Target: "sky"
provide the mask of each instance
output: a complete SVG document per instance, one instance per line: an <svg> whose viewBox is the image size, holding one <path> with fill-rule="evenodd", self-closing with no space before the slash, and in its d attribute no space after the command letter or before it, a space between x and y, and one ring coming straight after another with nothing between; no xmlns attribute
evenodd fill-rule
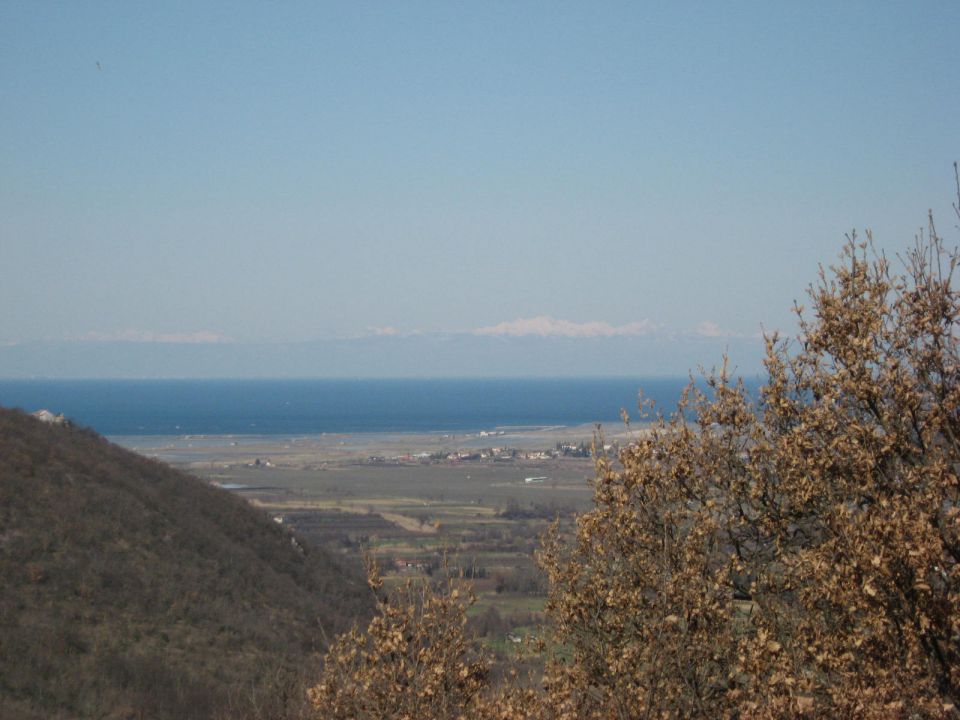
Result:
<svg viewBox="0 0 960 720"><path fill-rule="evenodd" d="M960 157L960 90L956 70L960 2L659 3L567 2L58 2L2 0L0 21L0 376L391 375L682 374L729 351L748 372L760 368L761 331L796 332L791 308L853 230L872 229L877 247L892 253L908 247L932 208L948 241L956 241L952 163Z"/></svg>

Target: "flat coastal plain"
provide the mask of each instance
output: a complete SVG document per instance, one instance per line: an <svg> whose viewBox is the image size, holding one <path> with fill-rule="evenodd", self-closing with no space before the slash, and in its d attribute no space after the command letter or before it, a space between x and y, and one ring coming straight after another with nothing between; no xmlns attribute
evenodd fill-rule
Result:
<svg viewBox="0 0 960 720"><path fill-rule="evenodd" d="M112 436L114 442L172 465L242 495L310 543L348 554L371 551L390 583L457 572L471 579L478 600L469 610L474 627L494 654L514 653L519 639L536 631L545 601L545 583L533 556L548 525L558 519L562 532L570 532L576 514L591 508L595 425L568 427L504 427L472 432L322 434L298 436ZM604 430L598 448L610 455L645 431L618 426Z"/></svg>

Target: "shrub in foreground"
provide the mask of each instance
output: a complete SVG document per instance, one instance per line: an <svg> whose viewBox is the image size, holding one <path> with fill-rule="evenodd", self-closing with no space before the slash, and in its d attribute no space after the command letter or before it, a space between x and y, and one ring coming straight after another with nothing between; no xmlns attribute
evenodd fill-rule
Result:
<svg viewBox="0 0 960 720"><path fill-rule="evenodd" d="M310 696L323 717L392 718L504 717L557 718L718 717L956 717L960 678L960 356L957 293L953 286L958 254L945 248L931 221L928 232L903 259L900 273L868 244L851 239L840 258L810 290L811 314L798 307L801 332L794 344L767 338L767 381L755 404L724 368L709 376L706 395L691 387L675 416L659 418L613 461L598 454L594 509L578 518L572 543L555 533L548 536L540 559L551 580L548 613L562 658L550 660L540 691L489 689L481 661L474 662L463 634L463 606L453 585L415 598L409 586L397 601L385 601L366 635L348 634L331 650L322 682Z"/></svg>

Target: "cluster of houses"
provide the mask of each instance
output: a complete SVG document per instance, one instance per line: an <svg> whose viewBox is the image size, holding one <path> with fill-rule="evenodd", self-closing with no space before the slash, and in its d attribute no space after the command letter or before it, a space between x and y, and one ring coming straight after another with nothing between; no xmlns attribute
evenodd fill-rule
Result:
<svg viewBox="0 0 960 720"><path fill-rule="evenodd" d="M509 447L495 447L479 449L409 453L390 457L377 455L368 457L366 462L371 464L408 463L427 464L431 462L464 462L485 461L504 462L520 460L540 461L566 457L588 458L592 456L592 444L585 442L576 443L570 442L558 442L554 448L541 450L521 450ZM617 448L612 445L605 445L604 450L608 452Z"/></svg>
<svg viewBox="0 0 960 720"><path fill-rule="evenodd" d="M378 455L369 456L365 462L372 464L397 463L413 463L426 464L432 462L445 462L497 461L501 462L517 460L546 460L559 457L563 454L555 450L522 451L514 448L500 447L494 447L477 450L468 450L410 453L390 457Z"/></svg>

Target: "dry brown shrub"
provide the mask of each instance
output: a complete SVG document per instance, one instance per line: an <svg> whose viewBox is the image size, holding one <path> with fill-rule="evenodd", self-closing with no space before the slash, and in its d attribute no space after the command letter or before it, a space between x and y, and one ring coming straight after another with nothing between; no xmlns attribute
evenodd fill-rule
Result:
<svg viewBox="0 0 960 720"><path fill-rule="evenodd" d="M486 687L487 663L465 635L466 607L471 601L470 590L454 579L445 580L437 590L426 583L405 582L400 588L385 593L382 579L372 561L368 561L369 584L377 596L377 611L364 634L355 629L338 637L326 655L321 682L307 692L318 717L326 720L380 718L421 720L464 717L472 714L481 691Z"/></svg>
<svg viewBox="0 0 960 720"><path fill-rule="evenodd" d="M580 518L571 548L555 535L547 543L542 558L551 580L550 611L561 641L572 645L573 658L549 669L546 702L564 717L763 717L818 716L878 718L955 716L960 679L960 616L958 610L960 531L957 472L960 467L960 356L958 352L958 296L953 284L958 253L947 249L931 223L895 273L888 259L851 237L839 264L824 271L810 292L812 315L797 307L802 332L794 345L767 338L768 379L755 408L724 368L707 378L710 390L704 395L692 386L680 410L621 453L618 466L598 458L594 509Z"/></svg>
<svg viewBox="0 0 960 720"><path fill-rule="evenodd" d="M384 600L366 635L353 631L331 649L323 679L310 695L323 718L572 718L794 717L909 718L956 717L960 677L960 339L954 274L960 255L946 248L931 220L927 231L893 271L890 260L852 237L835 265L810 289L811 311L797 307L801 331L794 344L767 337L767 381L755 405L725 367L709 375L705 392L691 384L677 414L657 421L615 460L597 455L594 509L578 518L574 539L549 534L540 559L551 580L548 606L557 658L548 664L542 690L486 688L483 661L472 660L463 632L463 605L453 584L432 595L408 585L398 598Z"/></svg>

